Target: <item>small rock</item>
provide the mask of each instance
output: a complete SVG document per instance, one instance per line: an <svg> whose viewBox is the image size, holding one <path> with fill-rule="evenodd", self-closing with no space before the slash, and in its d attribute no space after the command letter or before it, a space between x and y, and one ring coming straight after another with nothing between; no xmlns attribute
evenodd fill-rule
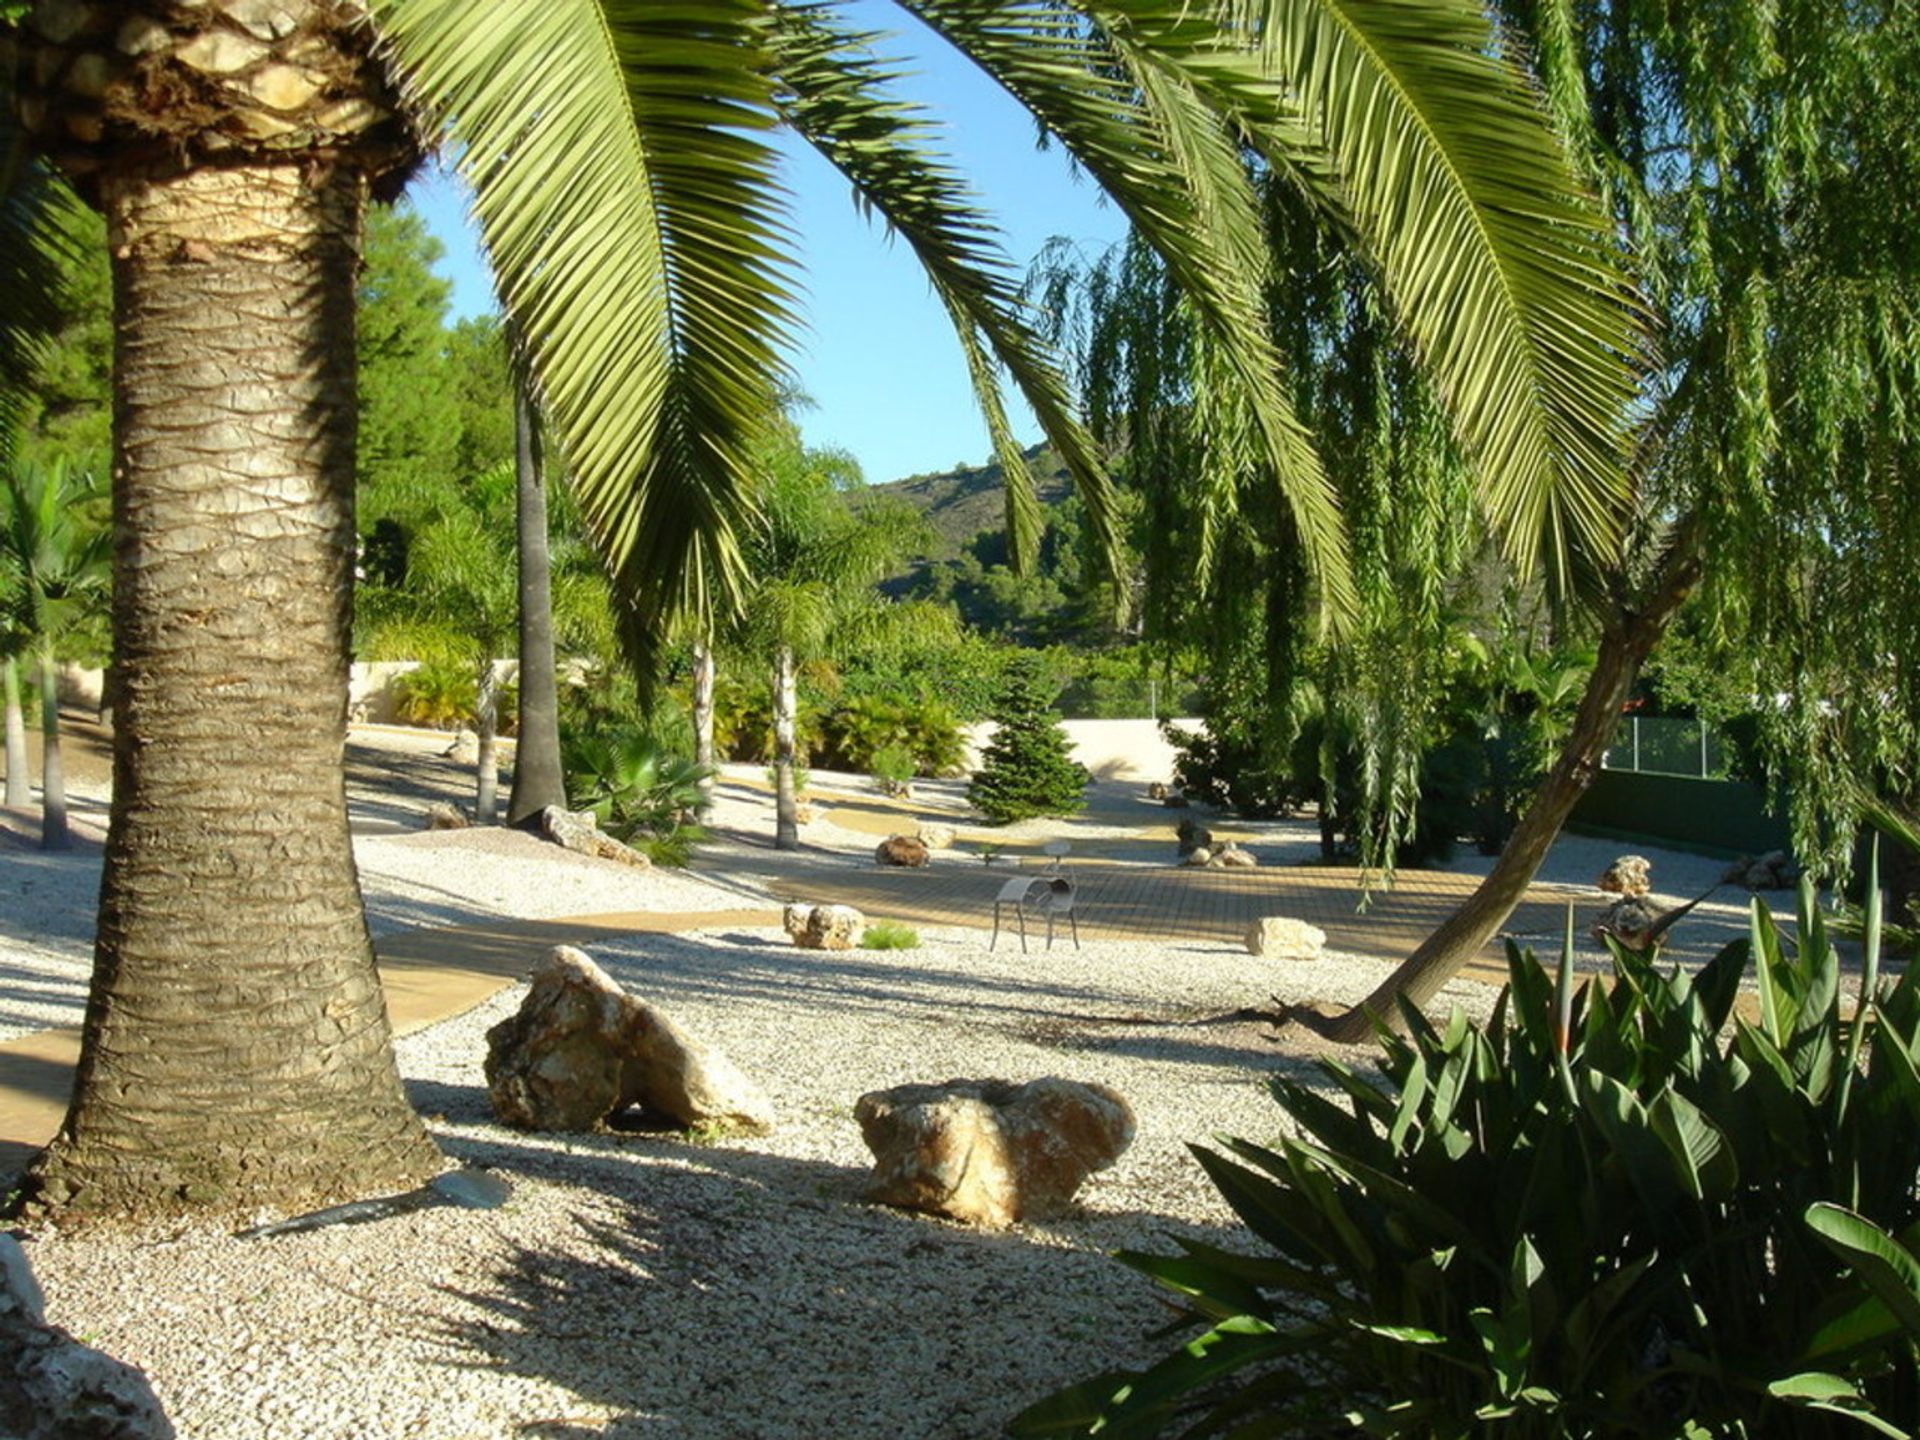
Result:
<svg viewBox="0 0 1920 1440"><path fill-rule="evenodd" d="M471 824L469 817L460 807L449 802L432 802L425 811L426 827L430 830L453 830L469 828Z"/></svg>
<svg viewBox="0 0 1920 1440"><path fill-rule="evenodd" d="M468 728L462 727L455 731L453 742L442 754L460 764L470 764L477 763L479 752L479 742L477 734Z"/></svg>
<svg viewBox="0 0 1920 1440"><path fill-rule="evenodd" d="M1290 961L1315 961L1323 956L1326 937L1324 930L1305 922L1282 916L1265 916L1252 921L1243 938L1248 954Z"/></svg>
<svg viewBox="0 0 1920 1440"><path fill-rule="evenodd" d="M172 1440L176 1433L142 1371L81 1343L63 1330L45 1323L42 1295L17 1239L0 1233L0 1434L15 1440Z"/></svg>
<svg viewBox="0 0 1920 1440"><path fill-rule="evenodd" d="M1598 888L1605 892L1630 897L1646 895L1650 890L1650 863L1646 858L1636 855L1624 855L1617 858L1597 880Z"/></svg>
<svg viewBox="0 0 1920 1440"><path fill-rule="evenodd" d="M866 924L861 912L851 906L790 904L783 910L783 926L798 948L827 951L844 951L853 949Z"/></svg>
<svg viewBox="0 0 1920 1440"><path fill-rule="evenodd" d="M1741 882L1746 888L1753 890L1771 890L1780 887L1779 875L1769 866L1761 862L1757 862L1749 867Z"/></svg>
<svg viewBox="0 0 1920 1440"><path fill-rule="evenodd" d="M1149 784L1147 791L1147 799L1154 801L1165 801L1169 796L1169 788L1165 783L1156 781Z"/></svg>
<svg viewBox="0 0 1920 1440"><path fill-rule="evenodd" d="M635 1104L664 1115L684 1126L718 1125L745 1130L769 1130L774 1111L762 1093L727 1057L693 1037L662 1010L626 993L581 950L559 945L534 972L530 989L518 1012L490 1029L484 1069L494 1112L506 1124L544 1131L591 1131Z"/></svg>
<svg viewBox="0 0 1920 1440"><path fill-rule="evenodd" d="M1257 868L1259 862L1253 853L1239 847L1236 842L1228 841L1224 847L1215 851L1212 858L1212 863L1219 868L1239 868L1246 869Z"/></svg>
<svg viewBox="0 0 1920 1440"><path fill-rule="evenodd" d="M1186 851L1180 863L1190 866L1205 867L1212 861L1212 851L1203 846Z"/></svg>
<svg viewBox="0 0 1920 1440"><path fill-rule="evenodd" d="M812 823L815 818L815 809L811 801L800 800L795 802L795 824L804 826Z"/></svg>
<svg viewBox="0 0 1920 1440"><path fill-rule="evenodd" d="M930 859L930 847L918 836L896 835L881 842L874 853L876 861L879 865L915 868L928 866Z"/></svg>
<svg viewBox="0 0 1920 1440"><path fill-rule="evenodd" d="M1747 875L1756 862L1752 857L1742 855L1733 860L1721 873L1720 880L1722 884L1745 884Z"/></svg>
<svg viewBox="0 0 1920 1440"><path fill-rule="evenodd" d="M599 831L596 818L590 811L572 812L558 806L549 806L539 812L540 830L546 838L567 850L644 869L652 867L648 857Z"/></svg>
<svg viewBox="0 0 1920 1440"><path fill-rule="evenodd" d="M1176 828L1176 834L1180 853L1184 855L1197 848L1211 848L1213 844L1213 837L1209 829L1190 818L1182 820Z"/></svg>
<svg viewBox="0 0 1920 1440"><path fill-rule="evenodd" d="M1642 896L1624 895L1605 909L1589 931L1595 940L1603 940L1610 934L1629 950L1645 950L1650 942L1652 929L1658 916Z"/></svg>
<svg viewBox="0 0 1920 1440"><path fill-rule="evenodd" d="M931 851L942 851L950 849L955 843L957 837L954 827L944 824L928 822L922 822L917 829L917 838Z"/></svg>
<svg viewBox="0 0 1920 1440"><path fill-rule="evenodd" d="M902 1086L861 1096L854 1109L865 1140L877 1159L869 1195L874 1201L996 1228L1024 1219L1051 1215L1065 1206L1090 1173L1110 1166L1132 1141L1136 1123L1125 1099L1109 1087L1050 1077L1019 1085L1000 1080L955 1080L940 1084Z"/></svg>

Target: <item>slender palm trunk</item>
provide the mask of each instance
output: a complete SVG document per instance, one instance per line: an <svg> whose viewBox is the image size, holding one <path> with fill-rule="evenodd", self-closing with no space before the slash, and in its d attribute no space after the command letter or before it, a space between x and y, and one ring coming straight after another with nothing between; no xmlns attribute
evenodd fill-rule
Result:
<svg viewBox="0 0 1920 1440"><path fill-rule="evenodd" d="M565 780L560 753L556 667L551 596L551 567L545 485L534 417L522 382L516 381L515 403L519 629L519 675L517 741L507 823L515 826L532 823L545 807L566 805Z"/></svg>
<svg viewBox="0 0 1920 1440"><path fill-rule="evenodd" d="M365 179L321 156L111 177L103 185L117 302L113 639L121 671L114 740L114 787L91 993L72 1101L62 1129L29 1178L36 1205L80 1216L299 1205L414 1186L442 1163L398 1081L351 849L343 771L354 527L354 284Z"/></svg>
<svg viewBox="0 0 1920 1440"><path fill-rule="evenodd" d="M31 788L28 770L26 737L17 658L9 656L0 660L0 684L4 689L5 758L7 769L4 796L5 807L24 809L31 803Z"/></svg>
<svg viewBox="0 0 1920 1440"><path fill-rule="evenodd" d="M477 772L475 824L485 826L497 821L498 755L497 739L498 723L498 689L496 664L490 653L483 661L477 684L476 715L477 743Z"/></svg>
<svg viewBox="0 0 1920 1440"><path fill-rule="evenodd" d="M795 663L792 651L784 646L776 650L773 693L775 736L776 822L776 848L788 851L799 847L795 780L797 709Z"/></svg>
<svg viewBox="0 0 1920 1440"><path fill-rule="evenodd" d="M703 819L711 809L714 786L715 757L714 748L714 694L716 674L715 661L710 647L703 642L693 646L692 711L696 763L703 772L698 784L698 808Z"/></svg>
<svg viewBox="0 0 1920 1440"><path fill-rule="evenodd" d="M1644 663L1698 579L1701 565L1690 524L1671 549L1644 605L1621 609L1604 629L1596 660L1570 733L1553 768L1545 776L1489 874L1466 900L1362 1003L1319 1027L1331 1038L1353 1044L1368 1038L1376 1016L1397 1024L1397 999L1422 1007L1486 945L1519 904L1555 840L1596 775L1617 727L1619 716Z"/></svg>
<svg viewBox="0 0 1920 1440"><path fill-rule="evenodd" d="M51 645L43 647L40 657L42 766L41 774L42 812L41 849L63 850L71 846L60 742L57 670Z"/></svg>

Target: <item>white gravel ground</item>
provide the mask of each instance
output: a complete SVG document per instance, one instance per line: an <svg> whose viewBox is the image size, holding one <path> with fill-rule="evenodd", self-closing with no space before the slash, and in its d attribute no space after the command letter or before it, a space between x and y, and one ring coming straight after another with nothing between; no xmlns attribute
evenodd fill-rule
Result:
<svg viewBox="0 0 1920 1440"><path fill-rule="evenodd" d="M1242 1240L1184 1146L1221 1131L1264 1140L1279 1123L1265 1081L1312 1070L1301 1041L1282 1051L1259 1021L1218 1018L1268 999L1357 1001L1390 969L1379 959L1345 955L1290 969L1203 944L1092 944L1031 955L987 952L978 931L927 930L917 951L828 955L793 950L777 932L719 930L598 945L592 953L617 978L719 1046L766 1087L782 1117L772 1136L701 1145L664 1131L553 1138L509 1132L491 1122L481 1071L485 1030L518 1004L521 988L398 1042L402 1072L447 1155L508 1177L515 1196L500 1212L432 1211L258 1243L195 1227L143 1235L32 1236L27 1246L54 1321L149 1372L185 1440L334 1440L338 1437L683 1436L699 1439L991 1437L1025 1402L1104 1367L1145 1361L1164 1347L1147 1336L1167 1318L1152 1286L1106 1256L1117 1247L1169 1249L1169 1232ZM868 1159L851 1112L861 1092L907 1081L1051 1074L1107 1082L1133 1102L1140 1134L1120 1163L1088 1184L1073 1215L995 1235L875 1208L860 1198ZM687 875L623 872L499 832L369 834L356 844L375 930L508 917L765 905L751 879L717 884ZM0 1036L75 1018L86 964L98 852L49 857L17 847L6 851L0 920ZM1622 846L1568 838L1544 876L1582 891ZM729 784L716 823L740 831L725 848L745 852L768 825L765 801ZM1689 898L1717 877L1716 862L1653 854L1660 894ZM1116 788L1083 824L1125 835L1162 820ZM1224 825L1280 855L1312 840L1302 827ZM871 849L871 834L814 828L809 844ZM1462 981L1443 997L1482 1013L1492 992ZM953 795L931 793L927 812L959 814Z"/></svg>

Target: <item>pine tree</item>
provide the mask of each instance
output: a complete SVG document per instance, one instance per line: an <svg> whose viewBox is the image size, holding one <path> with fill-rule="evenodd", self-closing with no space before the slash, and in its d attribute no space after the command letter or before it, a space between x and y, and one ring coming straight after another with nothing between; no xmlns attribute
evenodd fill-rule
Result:
<svg viewBox="0 0 1920 1440"><path fill-rule="evenodd" d="M1069 757L1070 742L1057 714L1049 708L1034 667L1021 666L1013 672L994 715L998 731L984 753L982 768L974 774L969 789L970 802L993 822L1006 823L1036 816L1070 814L1083 808L1090 772Z"/></svg>

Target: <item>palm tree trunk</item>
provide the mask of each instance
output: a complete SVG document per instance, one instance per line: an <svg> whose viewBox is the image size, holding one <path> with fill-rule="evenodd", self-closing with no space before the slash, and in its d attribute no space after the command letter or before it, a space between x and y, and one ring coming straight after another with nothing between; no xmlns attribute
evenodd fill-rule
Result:
<svg viewBox="0 0 1920 1440"><path fill-rule="evenodd" d="M60 744L57 672L51 645L43 647L40 655L42 766L41 772L42 810L41 849L66 850L71 846Z"/></svg>
<svg viewBox="0 0 1920 1440"><path fill-rule="evenodd" d="M703 772L697 786L699 815L704 818L711 809L714 786L715 759L714 748L714 696L716 668L711 648L706 643L696 643L693 648L692 711L696 763Z"/></svg>
<svg viewBox="0 0 1920 1440"><path fill-rule="evenodd" d="M498 692L496 661L489 655L483 661L477 685L476 714L477 742L477 772L475 824L485 826L495 824L497 817L498 760L497 756Z"/></svg>
<svg viewBox="0 0 1920 1440"><path fill-rule="evenodd" d="M0 684L4 689L5 758L7 769L4 796L5 807L24 809L31 804L31 788L28 767L24 717L21 698L17 657L9 656L0 660Z"/></svg>
<svg viewBox="0 0 1920 1440"><path fill-rule="evenodd" d="M1647 657L1698 580L1701 564L1691 523L1671 546L1643 606L1619 609L1604 630L1594 666L1572 728L1555 765L1543 779L1489 874L1466 900L1363 1003L1316 1027L1330 1038L1347 1043L1363 1042L1372 1032L1374 1016L1396 1024L1400 998L1421 1008L1488 943L1520 902L1562 828L1599 771L1618 724L1619 715Z"/></svg>
<svg viewBox="0 0 1920 1440"><path fill-rule="evenodd" d="M793 652L784 646L776 650L773 695L775 738L776 822L776 848L784 850L797 849L799 845L795 780L797 709L795 666Z"/></svg>
<svg viewBox="0 0 1920 1440"><path fill-rule="evenodd" d="M516 381L515 402L519 633L519 678L517 740L507 824L517 826L535 822L542 809L566 804L565 780L560 753L556 668L551 595L551 568L545 486L535 421L522 379Z"/></svg>
<svg viewBox="0 0 1920 1440"><path fill-rule="evenodd" d="M61 1131L29 1177L32 1202L42 1210L132 1217L190 1209L283 1208L412 1187L442 1163L401 1089L355 873L343 774L354 530L354 283L366 182L352 167L298 155L285 161L110 176L101 186L115 280L114 644L121 671L114 740L114 787L91 991L72 1101Z"/></svg>

